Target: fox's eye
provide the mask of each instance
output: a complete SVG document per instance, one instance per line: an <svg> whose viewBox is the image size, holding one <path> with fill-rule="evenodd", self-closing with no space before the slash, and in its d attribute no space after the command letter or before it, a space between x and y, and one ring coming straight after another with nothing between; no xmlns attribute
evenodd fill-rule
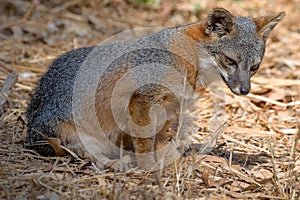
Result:
<svg viewBox="0 0 300 200"><path fill-rule="evenodd" d="M236 71L237 65L236 61L235 61L232 59L226 56L223 56L222 59L222 64L224 68L234 71L235 69Z"/></svg>
<svg viewBox="0 0 300 200"><path fill-rule="evenodd" d="M227 65L233 66L237 66L236 62L232 59L228 57L225 57L225 61Z"/></svg>

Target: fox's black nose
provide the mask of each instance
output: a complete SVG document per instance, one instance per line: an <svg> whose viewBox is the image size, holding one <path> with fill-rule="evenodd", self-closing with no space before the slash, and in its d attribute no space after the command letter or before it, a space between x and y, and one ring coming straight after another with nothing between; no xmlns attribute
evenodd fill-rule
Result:
<svg viewBox="0 0 300 200"><path fill-rule="evenodd" d="M240 88L239 88L241 96L242 95L246 95L250 92L250 88L246 87L242 87Z"/></svg>

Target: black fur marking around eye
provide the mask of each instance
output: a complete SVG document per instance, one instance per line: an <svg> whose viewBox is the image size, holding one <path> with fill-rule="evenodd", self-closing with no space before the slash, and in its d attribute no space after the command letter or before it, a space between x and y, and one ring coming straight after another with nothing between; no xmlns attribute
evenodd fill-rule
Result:
<svg viewBox="0 0 300 200"><path fill-rule="evenodd" d="M221 58L221 66L222 64L223 68L228 69L233 71L236 70L237 66L238 66L236 61L228 57L229 56L222 55Z"/></svg>
<svg viewBox="0 0 300 200"><path fill-rule="evenodd" d="M259 69L259 65L255 65L253 66L249 69L253 72L257 71Z"/></svg>
<svg viewBox="0 0 300 200"><path fill-rule="evenodd" d="M236 61L226 56L225 55L225 60L228 65L237 66L237 65Z"/></svg>

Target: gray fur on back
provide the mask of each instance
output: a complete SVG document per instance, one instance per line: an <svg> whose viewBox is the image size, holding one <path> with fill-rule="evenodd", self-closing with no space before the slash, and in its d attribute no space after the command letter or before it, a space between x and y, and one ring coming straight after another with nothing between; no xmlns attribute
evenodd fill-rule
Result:
<svg viewBox="0 0 300 200"><path fill-rule="evenodd" d="M45 150L42 146L35 146L36 141L42 141L46 140L42 136L35 132L32 128L36 129L48 137L56 137L56 126L58 121L68 121L72 120L71 112L72 104L72 95L73 83L77 72L81 64L89 53L95 48L93 47L86 47L84 48L76 49L60 56L51 64L48 70L40 80L34 92L27 110L28 128L27 141L31 147L43 155L54 155L54 151L47 145L45 145Z"/></svg>

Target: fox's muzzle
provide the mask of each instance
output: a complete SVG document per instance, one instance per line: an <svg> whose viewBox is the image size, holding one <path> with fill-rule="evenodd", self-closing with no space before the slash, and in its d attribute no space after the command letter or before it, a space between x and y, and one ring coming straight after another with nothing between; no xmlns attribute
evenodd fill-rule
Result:
<svg viewBox="0 0 300 200"><path fill-rule="evenodd" d="M244 72L245 73L235 74L229 75L228 77L224 77L221 73L221 75L224 81L232 92L237 95L246 95L250 92L251 86L250 80L250 76L248 75Z"/></svg>

